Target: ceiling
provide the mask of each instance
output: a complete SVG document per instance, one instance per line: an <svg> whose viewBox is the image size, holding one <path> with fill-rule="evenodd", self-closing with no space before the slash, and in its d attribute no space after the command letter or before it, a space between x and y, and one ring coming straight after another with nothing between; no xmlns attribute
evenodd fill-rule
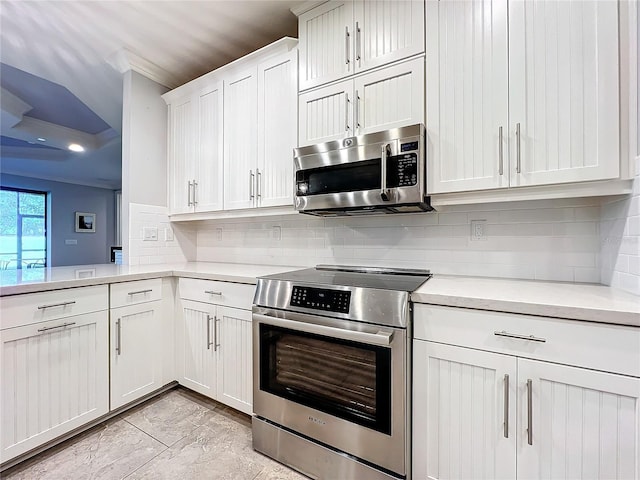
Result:
<svg viewBox="0 0 640 480"><path fill-rule="evenodd" d="M119 70L123 56L144 61L166 87L173 88L285 36L297 37L297 20L290 9L301 4L301 0L253 1L100 1L86 0L49 1L3 0L0 4L0 73L2 116L0 172L117 189L120 184L122 110L122 76ZM67 151L66 145L75 138L90 146L84 153Z"/></svg>

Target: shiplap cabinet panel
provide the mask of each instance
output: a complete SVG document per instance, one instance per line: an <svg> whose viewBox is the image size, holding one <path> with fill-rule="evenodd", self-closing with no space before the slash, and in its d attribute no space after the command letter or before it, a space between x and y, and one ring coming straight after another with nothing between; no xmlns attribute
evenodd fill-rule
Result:
<svg viewBox="0 0 640 480"><path fill-rule="evenodd" d="M224 307L219 307L217 315L219 332L217 336L219 343L217 347L219 352L218 387L218 400L251 416L252 412L252 387L253 383L252 376L252 316L251 311Z"/></svg>
<svg viewBox="0 0 640 480"><path fill-rule="evenodd" d="M353 45L354 40L353 21L353 3L349 1L330 1L299 16L299 50L300 54L299 87L303 90L330 82L347 76L354 72Z"/></svg>
<svg viewBox="0 0 640 480"><path fill-rule="evenodd" d="M216 398L217 366L217 352L213 347L214 341L213 334L216 306L189 300L182 300L182 316L179 331L178 363L179 383L210 398Z"/></svg>
<svg viewBox="0 0 640 480"><path fill-rule="evenodd" d="M516 358L464 348L415 340L413 386L414 390L413 415L413 478L422 480L431 479L514 479L516 472Z"/></svg>
<svg viewBox="0 0 640 480"><path fill-rule="evenodd" d="M579 478L638 479L638 462L640 458L639 435L639 420L640 379L542 362L518 359L520 409L518 422L521 426L519 435L518 478L536 479ZM528 443L526 428L528 424L527 396L526 381L532 379L532 445Z"/></svg>
<svg viewBox="0 0 640 480"><path fill-rule="evenodd" d="M429 193L450 192L509 187L508 140L509 121L508 88L507 0L443 0L427 2L427 42L430 60L427 70L427 122L429 173Z"/></svg>
<svg viewBox="0 0 640 480"><path fill-rule="evenodd" d="M217 211L223 209L223 82L216 82L198 94L198 110L197 123L198 141L196 146L198 150L197 161L197 173L194 178L196 183L194 194L195 211Z"/></svg>
<svg viewBox="0 0 640 480"><path fill-rule="evenodd" d="M297 144L297 51L294 49L286 54L278 56L258 65L258 122L256 184L256 205L262 207L269 207L293 204L293 149Z"/></svg>
<svg viewBox="0 0 640 480"><path fill-rule="evenodd" d="M525 0L509 2L509 94L512 185L534 185L618 178L619 174L619 108L618 1ZM520 124L520 140L516 135L516 127ZM518 148L521 152L518 164Z"/></svg>
<svg viewBox="0 0 640 480"><path fill-rule="evenodd" d="M0 332L0 358L2 363L1 382L1 431L2 447L0 455L0 462L4 462L85 424L107 413L109 408L108 315L106 311L86 314L4 330Z"/></svg>
<svg viewBox="0 0 640 480"><path fill-rule="evenodd" d="M110 399L111 410L118 408L158 389L163 385L162 370L161 305L162 301L154 301L141 304L112 309L110 313L110 376L111 380Z"/></svg>
<svg viewBox="0 0 640 480"><path fill-rule="evenodd" d="M304 93L299 96L299 145L304 146L340 139L354 135L353 114L353 83L350 79L336 84Z"/></svg>
<svg viewBox="0 0 640 480"><path fill-rule="evenodd" d="M255 185L257 173L255 169L257 150L256 146L257 130L257 68L250 68L228 77L225 81L224 130L224 177L225 181L224 198L224 210L250 208L255 205L256 190Z"/></svg>
<svg viewBox="0 0 640 480"><path fill-rule="evenodd" d="M364 0L355 1L354 8L355 24L354 28L355 68L357 72L393 62L424 52L425 48L425 3L421 0L378 0L374 1Z"/></svg>
<svg viewBox="0 0 640 480"><path fill-rule="evenodd" d="M193 108L193 98L189 96L169 105L169 195L169 208L172 213L187 213L192 211L191 200L191 183L195 177L195 142L196 138L194 129Z"/></svg>

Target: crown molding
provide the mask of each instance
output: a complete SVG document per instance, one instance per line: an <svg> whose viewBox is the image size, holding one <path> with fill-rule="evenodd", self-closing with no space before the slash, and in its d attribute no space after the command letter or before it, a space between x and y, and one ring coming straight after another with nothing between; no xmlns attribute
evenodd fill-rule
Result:
<svg viewBox="0 0 640 480"><path fill-rule="evenodd" d="M166 87L172 89L180 85L180 83L175 76L166 70L150 61L145 59L125 48L123 48L106 60L111 66L122 74L130 70L134 71L157 83Z"/></svg>

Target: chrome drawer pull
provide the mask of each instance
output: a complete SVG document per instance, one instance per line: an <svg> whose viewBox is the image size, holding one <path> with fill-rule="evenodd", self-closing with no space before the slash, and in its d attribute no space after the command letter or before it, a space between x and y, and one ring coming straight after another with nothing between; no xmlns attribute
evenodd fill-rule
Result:
<svg viewBox="0 0 640 480"><path fill-rule="evenodd" d="M40 332L43 332L55 329L62 328L76 324L76 322L72 322L68 323L65 323L57 326L47 327L41 328L36 331Z"/></svg>
<svg viewBox="0 0 640 480"><path fill-rule="evenodd" d="M207 334L206 332L207 338L207 348L209 351L212 344L210 340L211 336L211 331L210 333L211 325L211 316L207 315L206 319L207 325ZM215 339L214 341L214 350L215 348Z"/></svg>
<svg viewBox="0 0 640 480"><path fill-rule="evenodd" d="M527 392L527 442L529 445L533 445L533 400L532 402L533 391L532 380L528 379L526 384Z"/></svg>
<svg viewBox="0 0 640 480"><path fill-rule="evenodd" d="M509 438L509 375L505 373L504 378L504 411L503 434L505 438Z"/></svg>
<svg viewBox="0 0 640 480"><path fill-rule="evenodd" d="M36 307L39 309L44 309L56 307L71 305L76 303L76 301L69 301L67 302L60 303L54 304L43 305Z"/></svg>
<svg viewBox="0 0 640 480"><path fill-rule="evenodd" d="M139 294L143 294L148 293L153 291L153 289L146 289L144 290L137 291L131 292L130 291L127 295L131 296Z"/></svg>
<svg viewBox="0 0 640 480"><path fill-rule="evenodd" d="M543 343L547 342L545 338L536 337L533 335L529 335L529 336L510 333L504 331L495 331L493 335L504 337L523 340L539 342Z"/></svg>
<svg viewBox="0 0 640 480"><path fill-rule="evenodd" d="M206 294L215 295L216 295L220 296L224 294L223 293L218 291L207 290L203 292Z"/></svg>

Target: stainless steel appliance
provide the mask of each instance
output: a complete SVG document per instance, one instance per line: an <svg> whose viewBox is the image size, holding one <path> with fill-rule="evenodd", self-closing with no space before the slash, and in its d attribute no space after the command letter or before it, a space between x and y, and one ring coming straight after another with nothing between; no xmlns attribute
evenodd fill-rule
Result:
<svg viewBox="0 0 640 480"><path fill-rule="evenodd" d="M426 190L425 125L417 124L409 126L294 149L295 179L295 207L299 212L321 216L358 215L367 214L421 212L432 210Z"/></svg>
<svg viewBox="0 0 640 480"><path fill-rule="evenodd" d="M329 479L385 479L410 477L410 377L412 312L408 295L430 277L427 270L321 266L259 278L253 306L254 415L253 420L253 445L255 449L314 478Z"/></svg>

